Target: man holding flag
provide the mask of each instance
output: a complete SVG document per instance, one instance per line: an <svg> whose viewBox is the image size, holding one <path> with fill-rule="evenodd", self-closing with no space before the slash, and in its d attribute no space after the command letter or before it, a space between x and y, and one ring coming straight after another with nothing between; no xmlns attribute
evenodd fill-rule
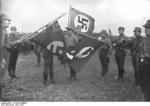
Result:
<svg viewBox="0 0 150 106"><path fill-rule="evenodd" d="M53 63L53 54L57 55L58 56L62 56L63 58L63 60L65 60L64 57L66 56L64 56L66 52L66 45L63 33L58 22L58 18L59 19L64 16L67 15L65 14L67 13L63 14L57 18L46 25L43 26L37 30L35 32L28 35L22 37L18 40L11 42L11 45L14 45L18 43L19 42L21 42L29 40L41 46L44 50L43 54L44 54L43 56L45 61L44 62L44 69L43 74L44 84L47 85L48 83L48 72L50 76L50 80L53 84L55 82L54 80Z"/></svg>
<svg viewBox="0 0 150 106"><path fill-rule="evenodd" d="M43 84L45 85L49 85L48 78L48 74L50 78L50 83L55 83L54 77L53 64L53 56L54 56L52 52L53 51L48 51L47 49L43 48L41 49L43 49L42 52L43 56L42 54L44 60L44 64L43 75Z"/></svg>
<svg viewBox="0 0 150 106"><path fill-rule="evenodd" d="M69 13L68 28L67 28L69 33L70 33L73 39L69 40L71 41L75 41L75 43L69 44L68 51L70 53L66 53L67 56L70 60L70 76L71 80L76 80L76 72L80 70L78 69L76 69L74 68L78 66L74 66L78 64L76 62L75 65L72 65L73 60L74 62L75 53L78 51L76 51L81 44L82 47L82 43L80 43L80 40L83 40L83 37L78 33L82 32L84 33L88 32L86 33L91 32L89 33L93 32L94 26L94 19L90 16L82 12L71 7L70 6ZM76 37L73 37L74 36Z"/></svg>
<svg viewBox="0 0 150 106"><path fill-rule="evenodd" d="M31 41L36 43L41 46L42 50L42 52L43 56L42 54L44 60L43 77L43 84L45 85L49 85L48 77L48 75L50 79L50 83L55 83L54 77L53 64L54 66L53 61L54 54L58 56L60 56L64 57L63 55L65 54L66 50L66 45L63 33L57 20L60 18L60 17L56 19L48 24L44 26L38 30L33 34L32 35L27 37L26 39L30 39Z"/></svg>
<svg viewBox="0 0 150 106"><path fill-rule="evenodd" d="M67 51L68 52L72 54L74 54L75 50L74 52L75 49L75 46L78 42L78 35L74 33L75 32L68 29L65 33L64 36L66 41ZM72 80L76 80L76 74L75 70L71 67L70 68L70 79ZM67 52L66 55L69 55ZM70 59L72 58L70 57L69 57Z"/></svg>
<svg viewBox="0 0 150 106"><path fill-rule="evenodd" d="M75 54L68 53L67 55L70 59L70 67L72 67L77 73L82 67L90 58L96 51L99 47L105 43L107 42L103 41L101 40L103 39L98 40L97 38L93 36L94 24L95 20L90 16L89 15L78 10L71 7L70 6L69 18L68 27L69 29L74 31L75 33L76 31L78 35L82 37L81 38L75 46L74 53ZM78 29L79 25L81 29L79 31Z"/></svg>

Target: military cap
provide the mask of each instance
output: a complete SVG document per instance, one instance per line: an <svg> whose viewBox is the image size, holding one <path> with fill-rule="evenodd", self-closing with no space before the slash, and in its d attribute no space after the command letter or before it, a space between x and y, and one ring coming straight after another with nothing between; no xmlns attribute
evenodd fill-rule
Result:
<svg viewBox="0 0 150 106"><path fill-rule="evenodd" d="M11 21L11 20L7 14L0 14L1 19Z"/></svg>
<svg viewBox="0 0 150 106"><path fill-rule="evenodd" d="M16 26L13 26L9 29L13 30L17 30Z"/></svg>
<svg viewBox="0 0 150 106"><path fill-rule="evenodd" d="M117 29L120 30L125 30L125 28L121 26Z"/></svg>
<svg viewBox="0 0 150 106"><path fill-rule="evenodd" d="M147 21L145 25L143 25L143 27L148 28L150 28L150 19L148 20Z"/></svg>
<svg viewBox="0 0 150 106"><path fill-rule="evenodd" d="M101 30L100 34L102 38L104 38L108 36L108 34L106 30ZM99 37L98 39L100 39Z"/></svg>
<svg viewBox="0 0 150 106"><path fill-rule="evenodd" d="M105 30L101 30L100 34L107 34L107 31Z"/></svg>
<svg viewBox="0 0 150 106"><path fill-rule="evenodd" d="M139 27L135 27L134 30L134 32L139 31L137 32L141 32L142 29Z"/></svg>

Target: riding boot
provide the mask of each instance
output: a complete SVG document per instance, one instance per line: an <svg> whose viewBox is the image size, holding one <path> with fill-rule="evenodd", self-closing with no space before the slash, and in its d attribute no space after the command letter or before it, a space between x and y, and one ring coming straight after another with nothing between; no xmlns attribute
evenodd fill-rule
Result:
<svg viewBox="0 0 150 106"><path fill-rule="evenodd" d="M0 102L2 99L2 86L0 86Z"/></svg>
<svg viewBox="0 0 150 106"><path fill-rule="evenodd" d="M75 70L71 67L70 68L70 76L71 80L74 80L72 81L76 80L76 74Z"/></svg>
<svg viewBox="0 0 150 106"><path fill-rule="evenodd" d="M43 72L43 80L44 78L43 83L44 85L48 85L48 75L47 74Z"/></svg>
<svg viewBox="0 0 150 106"><path fill-rule="evenodd" d="M54 74L53 70L50 70L49 74L50 78L50 83L56 83L54 79Z"/></svg>

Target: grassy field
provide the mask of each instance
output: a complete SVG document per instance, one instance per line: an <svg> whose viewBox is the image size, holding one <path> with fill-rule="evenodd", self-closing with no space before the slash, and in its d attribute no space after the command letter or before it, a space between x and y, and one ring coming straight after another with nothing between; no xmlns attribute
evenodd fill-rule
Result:
<svg viewBox="0 0 150 106"><path fill-rule="evenodd" d="M43 83L43 59L40 67L35 67L36 61L36 57L34 53L31 53L26 56L22 55L19 56L16 73L20 78L19 80L15 79L11 81L7 80L4 93L5 98L6 98L10 101L143 101L143 96L142 94L139 86L134 86L134 74L132 66L131 59L129 55L126 57L125 64L125 68L126 72L125 73L124 79L123 81L119 81L115 80L115 77L117 77L117 69L113 54L111 57L111 60L108 74L104 77L101 76L101 66L98 57L97 53L94 55L77 75L77 80L72 82L69 78L69 67L65 68L64 66L60 65L56 57L55 58L55 65L54 67L56 84L51 84L48 86L44 86Z"/></svg>

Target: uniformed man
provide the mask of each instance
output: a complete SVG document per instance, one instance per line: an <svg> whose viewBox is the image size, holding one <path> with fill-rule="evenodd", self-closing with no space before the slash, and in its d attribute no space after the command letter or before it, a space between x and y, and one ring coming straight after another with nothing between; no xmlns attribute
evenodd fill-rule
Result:
<svg viewBox="0 0 150 106"><path fill-rule="evenodd" d="M131 55L132 59L133 67L135 74L135 85L138 85L139 83L139 64L140 50L140 45L143 39L143 37L141 35L141 28L139 27L135 27L134 32L134 36L136 37L132 40L131 45Z"/></svg>
<svg viewBox="0 0 150 106"><path fill-rule="evenodd" d="M139 65L139 80L141 89L143 92L144 96L144 100L146 101L150 101L150 20L147 20L146 24L144 25L146 38L142 41L141 46L140 60Z"/></svg>
<svg viewBox="0 0 150 106"><path fill-rule="evenodd" d="M101 63L102 71L101 75L104 76L105 76L105 75L108 71L108 67L110 59L109 61L109 54L110 46L108 44L104 44L104 45L100 47L99 51L98 55L99 53L99 58ZM100 33L100 35L101 39L105 39L108 38L108 34L106 30L102 30Z"/></svg>
<svg viewBox="0 0 150 106"><path fill-rule="evenodd" d="M1 39L0 44L1 47L0 48L1 49L0 52L1 52L0 59L0 100L1 100L3 99L2 94L2 90L4 86L4 81L7 69L8 69L8 64L9 58L8 58L10 53L9 51L10 49L8 33L7 33L6 29L9 27L11 19L10 21L10 18L5 14L0 14L0 26L1 24L0 29L1 29L0 32L1 33L0 36Z"/></svg>
<svg viewBox="0 0 150 106"><path fill-rule="evenodd" d="M37 65L34 66L38 66L36 67L40 66L41 60L41 47L37 44L35 42L34 47L34 51L36 55L37 59Z"/></svg>
<svg viewBox="0 0 150 106"><path fill-rule="evenodd" d="M119 35L117 39L117 40L112 42L114 47L115 47L115 57L118 69L118 76L117 81L119 79L123 79L123 76L125 71L124 67L125 55L126 57L126 52L124 48L124 44L125 44L127 38L126 37L124 33L125 29L124 27L119 27L118 29Z"/></svg>
<svg viewBox="0 0 150 106"><path fill-rule="evenodd" d="M66 37L67 47L69 49L67 49L70 54L74 54L75 52L75 46L78 42L78 41L80 38L80 36L77 36L79 35L71 30L67 30L67 36L64 37ZM76 75L77 77L76 73L77 74L75 70L71 67L70 68L70 79L73 81L77 80L76 79ZM79 30L79 29L78 28L78 30Z"/></svg>
<svg viewBox="0 0 150 106"><path fill-rule="evenodd" d="M16 64L18 59L19 53L19 44L20 43L16 44L12 46L11 45L11 50L9 58L8 72L11 79L14 78L18 79L20 78L16 76ZM9 35L10 42L12 42L18 40L19 38L17 34L17 28L14 26L13 26L10 28L11 32Z"/></svg>
<svg viewBox="0 0 150 106"><path fill-rule="evenodd" d="M48 79L48 74L50 78L50 83L55 83L54 77L53 64L53 60L54 56L52 52L53 51L48 51L47 49L43 48L42 49L43 57L44 61L44 65L43 76L43 83L44 85L48 85L49 84Z"/></svg>

